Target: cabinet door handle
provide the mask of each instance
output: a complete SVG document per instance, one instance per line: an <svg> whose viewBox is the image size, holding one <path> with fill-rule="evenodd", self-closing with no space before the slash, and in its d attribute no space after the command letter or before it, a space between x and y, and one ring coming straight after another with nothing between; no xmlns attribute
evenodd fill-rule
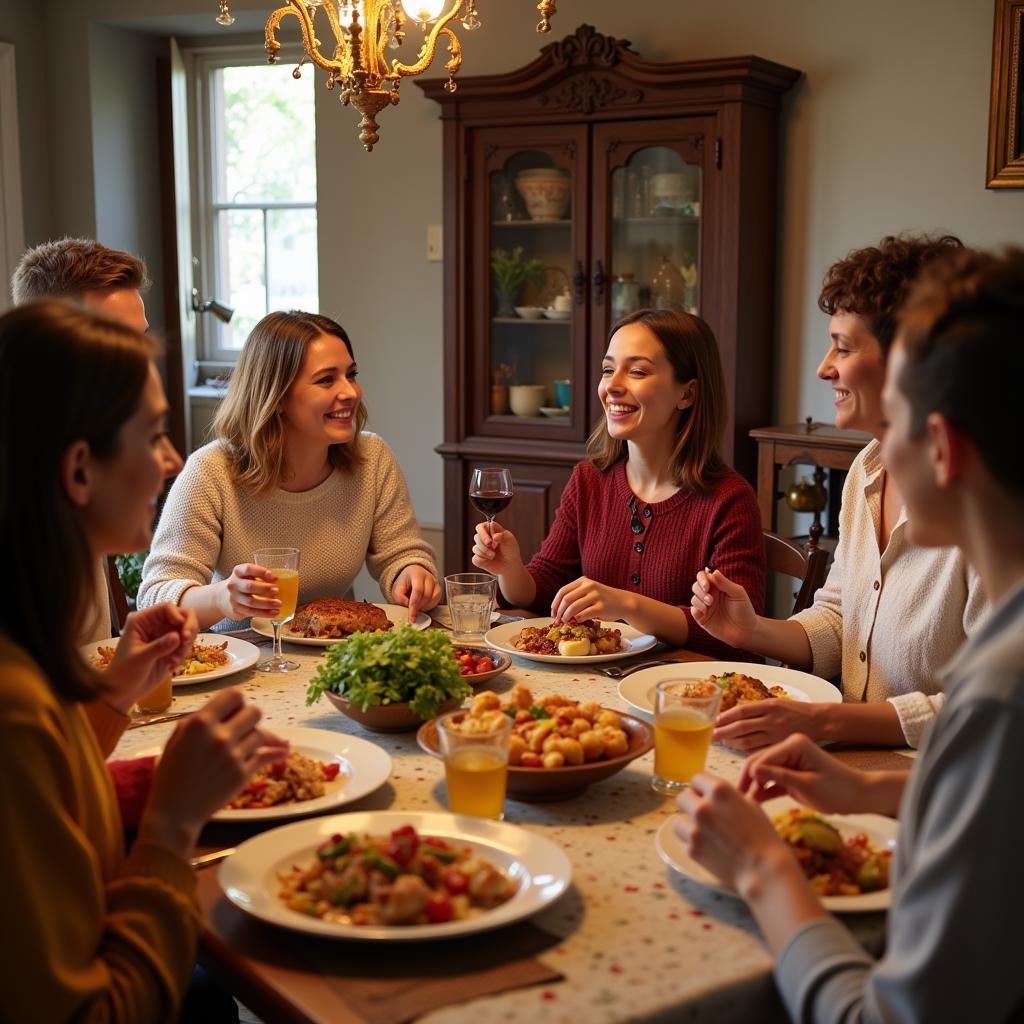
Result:
<svg viewBox="0 0 1024 1024"><path fill-rule="evenodd" d="M586 276L581 260L576 262L576 269L573 277L574 299L576 305L582 305L585 298Z"/></svg>
<svg viewBox="0 0 1024 1024"><path fill-rule="evenodd" d="M605 277L602 260L598 259L591 281L594 290L593 297L594 304L599 306L603 304Z"/></svg>

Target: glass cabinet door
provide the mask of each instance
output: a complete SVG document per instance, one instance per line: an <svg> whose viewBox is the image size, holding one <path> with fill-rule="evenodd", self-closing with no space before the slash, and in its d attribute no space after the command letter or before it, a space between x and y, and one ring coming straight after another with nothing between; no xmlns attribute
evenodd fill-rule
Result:
<svg viewBox="0 0 1024 1024"><path fill-rule="evenodd" d="M611 322L615 321L641 307L668 308L699 314L699 270L702 178L700 165L688 164L678 152L662 145L637 149L624 165L611 171L612 216L609 294Z"/></svg>
<svg viewBox="0 0 1024 1024"><path fill-rule="evenodd" d="M595 127L594 251L597 256L592 278L603 286L593 288L594 332L606 332L619 319L640 308L653 307L701 314L703 225L707 211L704 137L711 135L702 118L662 122L653 131L649 124L603 125Z"/></svg>
<svg viewBox="0 0 1024 1024"><path fill-rule="evenodd" d="M573 138L577 128L519 131L525 141L515 145L515 131L502 131L500 146L480 138L483 180L481 213L486 220L486 230L479 233L481 251L476 261L481 337L486 338L480 369L486 374L486 404L480 411L481 431L525 436L559 434L567 437L580 431L585 417L574 401L573 386L587 362L582 343L586 329L585 295L582 290L583 258L587 227L587 181L581 177L585 140ZM546 140L537 136L552 133L561 138Z"/></svg>

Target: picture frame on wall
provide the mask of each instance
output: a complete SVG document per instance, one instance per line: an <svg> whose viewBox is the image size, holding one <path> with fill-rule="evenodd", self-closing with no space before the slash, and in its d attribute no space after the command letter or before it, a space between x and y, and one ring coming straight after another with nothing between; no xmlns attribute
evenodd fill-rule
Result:
<svg viewBox="0 0 1024 1024"><path fill-rule="evenodd" d="M1024 188L1024 0L995 0L995 14L987 171L987 188Z"/></svg>

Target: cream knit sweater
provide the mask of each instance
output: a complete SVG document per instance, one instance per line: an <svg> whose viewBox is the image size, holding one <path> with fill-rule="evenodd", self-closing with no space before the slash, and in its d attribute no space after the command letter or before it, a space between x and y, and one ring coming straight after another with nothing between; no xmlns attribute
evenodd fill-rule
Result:
<svg viewBox="0 0 1024 1024"><path fill-rule="evenodd" d="M267 498L257 499L235 483L225 447L217 440L194 452L170 490L145 564L138 599L140 609L164 601L177 604L187 588L225 579L237 564L251 562L256 548L286 545L300 549L300 603L321 596L345 596L365 561L388 601L397 575L408 565L417 564L438 575L432 550L420 536L405 480L391 449L376 434L361 434L365 462L349 474L336 470L318 487L298 494L277 489ZM214 629L236 628L241 624L224 619Z"/></svg>
<svg viewBox="0 0 1024 1024"><path fill-rule="evenodd" d="M936 680L940 669L952 658L987 607L976 576L957 548L920 548L908 542L906 513L903 509L883 554L878 547L883 471L879 442L873 441L855 458L844 486L839 526L840 538L829 575L811 607L792 617L804 627L813 653L813 673L828 678L840 674L844 702L890 701L895 707L908 744L916 748L944 700Z"/></svg>

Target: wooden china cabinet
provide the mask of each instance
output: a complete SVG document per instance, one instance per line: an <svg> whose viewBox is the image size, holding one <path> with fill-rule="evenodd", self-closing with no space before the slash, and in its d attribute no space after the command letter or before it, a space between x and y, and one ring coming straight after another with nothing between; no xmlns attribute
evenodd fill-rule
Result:
<svg viewBox="0 0 1024 1024"><path fill-rule="evenodd" d="M491 465L511 467L516 495L500 520L516 533L526 558L537 550L555 514L557 503L600 410L595 390L610 325L625 312L648 304L696 311L710 323L720 344L730 405L724 450L737 468L754 481L756 456L747 431L771 420L777 138L780 97L800 76L796 70L753 56L672 63L649 63L620 41L583 25L573 34L544 48L533 63L507 74L462 79L452 95L437 80L417 83L440 105L444 127L445 307L445 440L438 448L445 469L445 564L447 572L468 568L472 527L480 518L466 497L473 468ZM517 290L499 293L491 260L496 249L530 262L528 278Z"/></svg>

